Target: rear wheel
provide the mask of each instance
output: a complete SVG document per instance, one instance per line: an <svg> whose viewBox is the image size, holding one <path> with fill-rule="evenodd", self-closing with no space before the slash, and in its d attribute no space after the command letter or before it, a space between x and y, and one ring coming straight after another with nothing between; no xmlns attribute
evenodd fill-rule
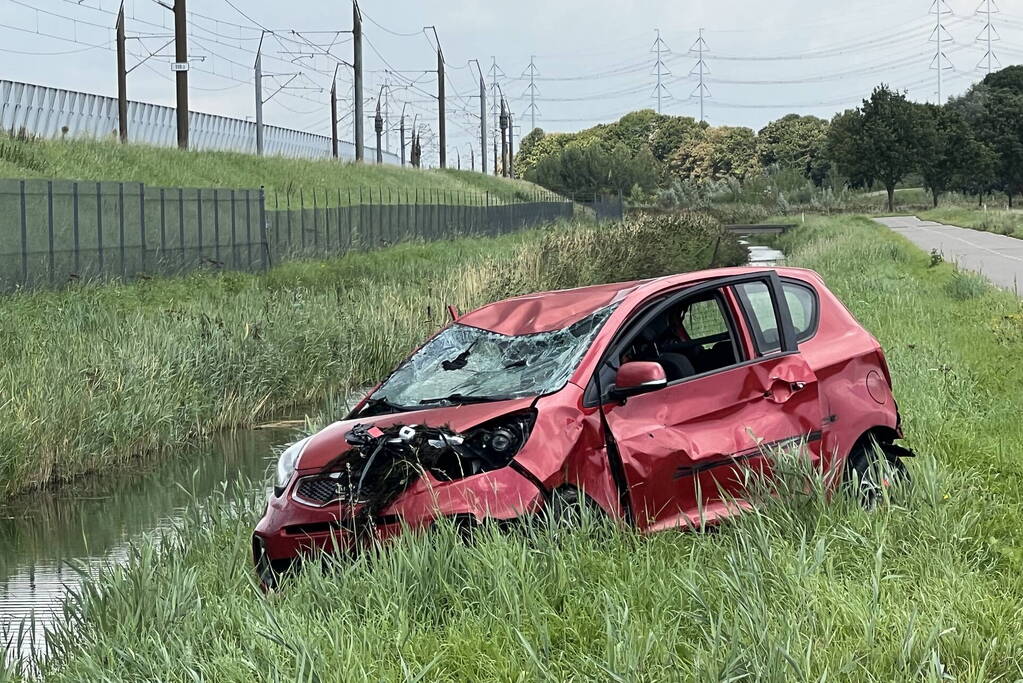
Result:
<svg viewBox="0 0 1023 683"><path fill-rule="evenodd" d="M890 444L879 443L873 437L864 440L854 448L847 459L845 473L845 485L848 491L858 499L863 506L869 509L875 507L886 499L887 495L886 491L906 486L912 481L909 472L902 460L896 453L898 449Z"/></svg>
<svg viewBox="0 0 1023 683"><path fill-rule="evenodd" d="M573 486L565 486L552 492L546 508L547 519L550 524L558 527L572 529L582 527L605 516L603 510L594 502Z"/></svg>

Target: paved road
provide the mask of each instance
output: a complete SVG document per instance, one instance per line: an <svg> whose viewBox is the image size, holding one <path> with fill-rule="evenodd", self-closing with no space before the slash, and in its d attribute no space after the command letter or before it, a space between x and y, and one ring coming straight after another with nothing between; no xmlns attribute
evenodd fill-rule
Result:
<svg viewBox="0 0 1023 683"><path fill-rule="evenodd" d="M962 268L981 273L998 286L1018 293L1023 293L1023 240L987 232L956 227L928 221L923 221L915 217L892 217L876 219L881 223L907 238L917 246L928 252L936 248L946 261L957 263Z"/></svg>

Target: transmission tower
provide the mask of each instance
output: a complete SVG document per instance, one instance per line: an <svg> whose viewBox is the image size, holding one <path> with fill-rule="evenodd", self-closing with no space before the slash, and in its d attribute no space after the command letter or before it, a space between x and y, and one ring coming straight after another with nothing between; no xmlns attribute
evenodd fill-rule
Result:
<svg viewBox="0 0 1023 683"><path fill-rule="evenodd" d="M656 54L656 61L654 67L654 71L657 79L654 94L657 100L657 112L661 114L662 108L662 99L665 94L670 98L671 96L667 89L663 84L661 77L672 74L665 64L662 58L662 54L670 54L671 50L661 38L660 30L656 28L656 38L650 52Z"/></svg>
<svg viewBox="0 0 1023 683"><path fill-rule="evenodd" d="M986 24L977 38L978 42L986 43L986 53L979 64L980 68L986 68L987 73L991 74L995 69L1000 69L1001 65L994 51L993 43L1001 39L993 22L993 15L1000 12L994 0L983 0L975 12L986 19Z"/></svg>
<svg viewBox="0 0 1023 683"><path fill-rule="evenodd" d="M491 78L491 97L490 97L492 121L493 124L491 128L492 133L492 137L495 142L498 140L499 131L500 99L499 95L500 89L498 78L507 77L501 68L497 65L496 58L492 56L492 65L489 74Z"/></svg>
<svg viewBox="0 0 1023 683"><path fill-rule="evenodd" d="M535 99L538 93L538 90L535 84L535 78L539 73L535 65L535 55L531 55L530 63L526 70L523 72L522 77L529 76L529 84L526 90L523 94L528 94L530 102L527 110L529 111L531 119L531 130L536 130L536 118L538 109L535 103Z"/></svg>
<svg viewBox="0 0 1023 683"><path fill-rule="evenodd" d="M698 86L689 97L698 96L700 104L700 119L701 123L705 121L705 98L710 97L710 92L705 82L705 77L711 73L705 59L705 53L709 51L708 45L703 37L704 28L699 29L699 36L697 40L690 49L689 52L698 56L698 60L696 64L690 72L690 76L698 76Z"/></svg>
<svg viewBox="0 0 1023 683"><path fill-rule="evenodd" d="M945 29L943 18L952 14L945 0L934 0L929 13L935 15L935 28L930 37L930 42L936 42L937 47L935 56L930 68L937 68L937 101L939 105L943 103L943 74L945 70L953 68L951 63L944 51L945 42L952 42L952 35Z"/></svg>

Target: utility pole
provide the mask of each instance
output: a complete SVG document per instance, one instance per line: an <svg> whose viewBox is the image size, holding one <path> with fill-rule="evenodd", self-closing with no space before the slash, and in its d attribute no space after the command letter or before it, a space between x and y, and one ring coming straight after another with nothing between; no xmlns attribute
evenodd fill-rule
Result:
<svg viewBox="0 0 1023 683"><path fill-rule="evenodd" d="M1001 38L993 22L993 14L1000 12L994 0L983 0L977 10L977 13L986 16L986 24L976 40L986 43L987 51L979 66L983 67L986 62L986 73L991 74L996 68L1001 68L1001 65L994 51L993 43Z"/></svg>
<svg viewBox="0 0 1023 683"><path fill-rule="evenodd" d="M709 75L710 71L706 63L704 55L708 48L707 44L703 37L704 28L699 29L699 37L688 52L698 54L698 62L690 72L690 76L698 75L699 81L697 88L690 96L698 95L700 104L700 119L701 123L705 121L705 98L710 96L710 92L705 83L705 76Z"/></svg>
<svg viewBox="0 0 1023 683"><path fill-rule="evenodd" d="M364 142L363 78L362 33L362 17L357 0L353 0L353 59L354 81L354 105L355 109L354 116L355 150L356 161L363 161L365 153Z"/></svg>
<svg viewBox="0 0 1023 683"><path fill-rule="evenodd" d="M262 83L263 77L261 65L261 47L265 31L261 36L257 50L254 65L255 107L256 147L257 155L262 156L264 152L263 108Z"/></svg>
<svg viewBox="0 0 1023 683"><path fill-rule="evenodd" d="M498 96L498 77L505 77L504 73L497 64L496 57L492 57L492 65L489 74L491 77L491 108L492 124L494 147L495 151L494 164L495 169L494 176L498 175L498 160L496 155L497 143L497 137L499 129L499 104L500 100Z"/></svg>
<svg viewBox="0 0 1023 683"><path fill-rule="evenodd" d="M437 32L435 26L428 26L433 32L435 37L437 53L438 95L438 125L439 147L439 167L442 169L446 168L446 144L447 140L446 131L446 111L445 88L445 68L443 53Z"/></svg>
<svg viewBox="0 0 1023 683"><path fill-rule="evenodd" d="M118 85L118 117L119 139L122 144L128 142L127 97L126 37L125 30L124 5L122 1L117 17L116 26Z"/></svg>
<svg viewBox="0 0 1023 683"><path fill-rule="evenodd" d="M471 170L475 173L475 159L474 148L470 143L469 147L471 164Z"/></svg>
<svg viewBox="0 0 1023 683"><path fill-rule="evenodd" d="M332 149L332 155L334 159L339 159L338 127L337 94L337 81L336 83L337 72L340 65L335 66L330 93L331 127Z"/></svg>
<svg viewBox="0 0 1023 683"><path fill-rule="evenodd" d="M456 147L456 164L457 170L461 170L460 151L460 149Z"/></svg>
<svg viewBox="0 0 1023 683"><path fill-rule="evenodd" d="M482 174L487 174L487 100L485 80L478 59L469 60L475 62L479 75L480 118L481 169Z"/></svg>
<svg viewBox="0 0 1023 683"><path fill-rule="evenodd" d="M936 55L931 68L937 68L937 101L939 105L943 104L943 73L945 69L945 63L949 61L943 50L946 34L948 33L943 24L943 16L952 13L944 0L934 0L930 12L934 14L936 23L931 40L937 43Z"/></svg>
<svg viewBox="0 0 1023 683"><path fill-rule="evenodd" d="M535 101L538 90L535 84L535 79L538 74L538 71L535 65L535 55L531 55L529 65L522 75L524 77L528 75L529 79L529 84L524 94L528 93L530 101L528 108L531 118L531 130L536 130L536 117L538 110Z"/></svg>
<svg viewBox="0 0 1023 683"><path fill-rule="evenodd" d="M662 76L671 75L662 58L662 53L670 53L671 51L661 37L659 29L656 29L656 39L650 51L656 54L656 61L654 66L657 79L655 90L655 94L657 101L657 112L661 114L662 108L662 96L667 90L662 81ZM670 97L670 92L667 96Z"/></svg>
<svg viewBox="0 0 1023 683"><path fill-rule="evenodd" d="M385 149L389 154L391 150L390 145L390 130L389 107L390 88L389 79L389 73L385 75L384 90L383 112Z"/></svg>
<svg viewBox="0 0 1023 683"><path fill-rule="evenodd" d="M500 103L500 108L499 123L501 135L501 176L508 177L508 162L507 158L508 150L507 130L509 125L509 118L505 100L502 96Z"/></svg>
<svg viewBox="0 0 1023 683"><path fill-rule="evenodd" d="M175 45L176 97L177 130L178 147L182 149L189 149L189 114L188 91L188 60L186 0L174 0Z"/></svg>
<svg viewBox="0 0 1023 683"><path fill-rule="evenodd" d="M376 160L377 164L383 164L383 155L382 138L384 126L384 122L381 110L381 100L383 96L385 86L381 86L377 100L374 120L376 139Z"/></svg>

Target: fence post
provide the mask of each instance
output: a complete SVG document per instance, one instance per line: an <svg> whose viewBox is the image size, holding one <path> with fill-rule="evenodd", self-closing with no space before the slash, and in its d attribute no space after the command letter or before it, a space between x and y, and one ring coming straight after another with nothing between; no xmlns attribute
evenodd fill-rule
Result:
<svg viewBox="0 0 1023 683"><path fill-rule="evenodd" d="M219 190L214 188L214 207L215 253L215 257L218 267L223 264L221 253L221 248L219 212Z"/></svg>
<svg viewBox="0 0 1023 683"><path fill-rule="evenodd" d="M73 229L74 251L74 272L76 276L80 275L80 228L79 205L79 184L75 181L72 186L73 200Z"/></svg>
<svg viewBox="0 0 1023 683"><path fill-rule="evenodd" d="M166 223L165 200L165 189L160 187L160 245L161 243L160 254L162 259L166 259Z"/></svg>
<svg viewBox="0 0 1023 683"><path fill-rule="evenodd" d="M118 186L119 226L119 249L122 278L126 276L125 249L125 228L124 205L124 183L120 182Z"/></svg>
<svg viewBox="0 0 1023 683"><path fill-rule="evenodd" d="M180 259L182 271L183 273L187 266L185 258L185 235L184 202L184 196L183 189L179 187L178 192L179 231L179 237Z"/></svg>
<svg viewBox="0 0 1023 683"><path fill-rule="evenodd" d="M349 186L348 193L348 247L347 251L351 251L354 245L353 220L353 216L354 212L352 202L352 192Z"/></svg>
<svg viewBox="0 0 1023 683"><path fill-rule="evenodd" d="M318 239L318 208L315 188L312 189L313 201L314 241L314 252L318 252L319 248Z"/></svg>
<svg viewBox="0 0 1023 683"><path fill-rule="evenodd" d="M231 238L233 267L236 271L239 266L238 262L239 260L237 240L236 219L236 192L233 188L230 192L230 197L231 209L230 213L231 219Z"/></svg>
<svg viewBox="0 0 1023 683"><path fill-rule="evenodd" d="M260 186L258 194L259 208L259 224L261 228L261 237L263 249L263 271L268 270L272 264L269 241L268 239L267 218L265 203L265 186Z"/></svg>
<svg viewBox="0 0 1023 683"><path fill-rule="evenodd" d="M300 217L301 245L304 256L305 253L306 242L305 225L304 193L304 189L300 188L300 207L299 205Z"/></svg>
<svg viewBox="0 0 1023 683"><path fill-rule="evenodd" d="M246 214L245 218L246 226L246 245L247 261L245 270L248 271L252 269L252 264L253 260L251 252L252 246L251 223L251 209L252 202L250 189L245 189Z"/></svg>
<svg viewBox="0 0 1023 683"><path fill-rule="evenodd" d="M22 285L27 288L28 286L28 260L27 237L27 211L26 188L26 180L20 180L20 216L21 238L22 274Z"/></svg>
<svg viewBox="0 0 1023 683"><path fill-rule="evenodd" d="M104 255L103 232L103 223L102 200L101 183L97 181L96 186L97 223L97 241L99 268L101 274L104 269Z"/></svg>
<svg viewBox="0 0 1023 683"><path fill-rule="evenodd" d="M337 249L338 253L342 253L342 226L340 213L342 204L341 188L337 188L337 206L336 215L337 237Z"/></svg>
<svg viewBox="0 0 1023 683"><path fill-rule="evenodd" d="M146 235L145 210L145 185L140 183L139 190L139 208L140 214L139 218L140 226L140 269L142 273L146 273L146 248L147 244Z"/></svg>
<svg viewBox="0 0 1023 683"><path fill-rule="evenodd" d="M204 259L204 227L202 207L203 207L203 189L196 189L196 196L197 226L197 265L201 266Z"/></svg>

